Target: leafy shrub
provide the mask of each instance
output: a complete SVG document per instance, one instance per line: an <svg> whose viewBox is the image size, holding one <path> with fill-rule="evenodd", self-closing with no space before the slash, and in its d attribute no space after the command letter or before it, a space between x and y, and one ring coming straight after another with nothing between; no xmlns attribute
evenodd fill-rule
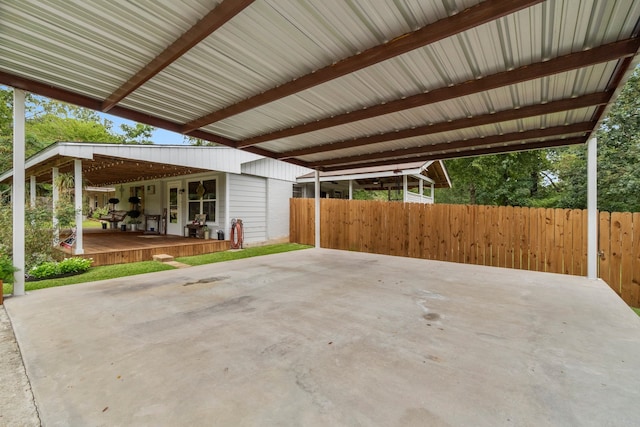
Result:
<svg viewBox="0 0 640 427"><path fill-rule="evenodd" d="M91 259L86 259L78 257L74 257L72 258L66 258L59 262L45 262L33 268L29 271L29 276L36 279L44 279L66 274L77 274L85 272L90 268L92 261Z"/></svg>
<svg viewBox="0 0 640 427"><path fill-rule="evenodd" d="M0 253L0 280L6 283L13 283L13 273L19 269L14 267L11 257L7 254L3 253ZM2 291L0 288L0 292Z"/></svg>
<svg viewBox="0 0 640 427"><path fill-rule="evenodd" d="M72 258L67 258L62 261L58 263L59 274L80 273L87 271L91 267L92 260L78 257Z"/></svg>
<svg viewBox="0 0 640 427"><path fill-rule="evenodd" d="M96 208L93 212L92 217L95 219L100 219L101 216L104 216L108 214L109 213L109 209L107 207L104 207L100 208Z"/></svg>
<svg viewBox="0 0 640 427"><path fill-rule="evenodd" d="M39 202L35 208L26 207L25 218L25 271L29 271L34 266L40 265L44 262L62 259L63 253L55 250L52 244L53 238L52 210L50 204ZM11 254L11 246L13 238L12 233L13 228L12 217L12 205L8 202L4 201L0 201L0 241L6 244L6 250L0 250L0 253Z"/></svg>

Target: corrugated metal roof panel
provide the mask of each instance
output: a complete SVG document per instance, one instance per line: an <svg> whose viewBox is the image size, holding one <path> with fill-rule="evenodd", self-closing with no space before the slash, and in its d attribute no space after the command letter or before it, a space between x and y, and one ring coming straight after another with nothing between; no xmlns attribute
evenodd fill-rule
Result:
<svg viewBox="0 0 640 427"><path fill-rule="evenodd" d="M255 2L119 103L123 107L181 124L286 83L411 31L456 14L481 2L470 0L411 0L390 2L381 0L320 1L266 0ZM432 90L458 84L634 36L640 15L640 2L628 0L549 0L353 73L205 126L204 130L233 139L243 139L388 102ZM192 0L181 3L165 0L153 2L87 2L79 0L52 2L5 0L0 5L3 24L0 28L0 70L102 101L222 1ZM442 102L261 144L258 147L280 152L297 148L495 112L604 90L616 75L619 60ZM585 120L595 109L520 120L516 127L523 130L563 119L568 123ZM511 129L511 124L497 123L488 128L462 129L449 135L432 135L422 140L456 139ZM389 149L420 141L390 141L377 148ZM323 158L361 152L362 148L322 154Z"/></svg>

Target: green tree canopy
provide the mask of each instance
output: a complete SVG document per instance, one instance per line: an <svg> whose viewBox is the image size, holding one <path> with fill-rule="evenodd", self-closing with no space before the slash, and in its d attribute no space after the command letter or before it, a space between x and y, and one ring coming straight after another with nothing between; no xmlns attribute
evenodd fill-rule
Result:
<svg viewBox="0 0 640 427"><path fill-rule="evenodd" d="M26 156L28 157L58 141L136 144L151 144L154 127L137 123L133 125L121 124L118 131L114 130L113 121L101 117L96 111L39 96L27 94L26 101ZM10 88L0 87L0 171L8 170L12 167L13 137L13 93Z"/></svg>
<svg viewBox="0 0 640 427"><path fill-rule="evenodd" d="M454 187L437 191L437 203L459 203L570 208L586 209L587 187L587 146L582 145L528 152L450 160L445 161ZM636 68L614 104L596 135L598 140L598 209L605 211L625 211L640 212L640 69Z"/></svg>

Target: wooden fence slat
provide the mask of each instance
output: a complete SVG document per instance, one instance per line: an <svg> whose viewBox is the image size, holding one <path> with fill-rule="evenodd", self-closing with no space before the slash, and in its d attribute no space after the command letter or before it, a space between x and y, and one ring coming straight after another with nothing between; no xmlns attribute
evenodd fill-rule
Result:
<svg viewBox="0 0 640 427"><path fill-rule="evenodd" d="M544 239L545 247L545 272L553 272L555 267L555 260L553 255L554 251L554 227L555 213L553 209L545 209L545 241Z"/></svg>
<svg viewBox="0 0 640 427"><path fill-rule="evenodd" d="M582 228L586 226L582 223L582 211L577 209L571 210L571 239L572 243L571 258L571 268L569 274L578 275L586 275L586 270L582 256L583 252L583 244L587 244L583 242L582 233Z"/></svg>
<svg viewBox="0 0 640 427"><path fill-rule="evenodd" d="M539 265L538 267L539 257L539 241L540 237L539 228L539 208L531 208L529 211L530 218L529 229L529 239L528 258L528 262L527 269L533 271L539 271Z"/></svg>
<svg viewBox="0 0 640 427"><path fill-rule="evenodd" d="M611 250L610 243L611 233L610 214L607 212L599 212L599 251L600 255L599 266L599 277L607 283L610 284L610 268Z"/></svg>
<svg viewBox="0 0 640 427"><path fill-rule="evenodd" d="M610 240L611 250L609 285L620 295L622 294L620 279L621 277L622 255L621 256L622 247L621 242L622 238L621 219L622 213L613 212L611 215L611 236Z"/></svg>
<svg viewBox="0 0 640 427"><path fill-rule="evenodd" d="M563 267L561 271L564 274L572 274L573 268L572 264L573 262L573 248L571 221L571 209L563 209L562 214L562 247L561 251L562 255L562 265Z"/></svg>
<svg viewBox="0 0 640 427"><path fill-rule="evenodd" d="M632 245L633 237L633 228L632 213L626 212L621 214L620 218L621 230L621 261L620 284L621 296L625 301L629 301L635 298L634 291L635 285L634 287L632 282L633 274L632 268L633 258Z"/></svg>
<svg viewBox="0 0 640 427"><path fill-rule="evenodd" d="M632 248L633 252L632 267L632 274L630 296L630 300L626 302L630 305L636 307L640 307L640 213L633 213L632 219L633 223L633 231Z"/></svg>

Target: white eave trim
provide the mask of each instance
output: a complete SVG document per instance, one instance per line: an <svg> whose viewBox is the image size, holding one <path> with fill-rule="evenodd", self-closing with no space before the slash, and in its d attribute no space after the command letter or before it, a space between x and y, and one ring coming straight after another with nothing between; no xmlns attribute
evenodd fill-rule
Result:
<svg viewBox="0 0 640 427"><path fill-rule="evenodd" d="M418 169L403 170L398 173L393 171L377 172L373 172L357 174L334 175L330 176L320 177L320 182L340 181L344 181L362 179L387 177L409 175L418 175L422 173L422 168L416 168ZM311 177L301 177L297 178L297 183L310 183L315 182L315 178Z"/></svg>

